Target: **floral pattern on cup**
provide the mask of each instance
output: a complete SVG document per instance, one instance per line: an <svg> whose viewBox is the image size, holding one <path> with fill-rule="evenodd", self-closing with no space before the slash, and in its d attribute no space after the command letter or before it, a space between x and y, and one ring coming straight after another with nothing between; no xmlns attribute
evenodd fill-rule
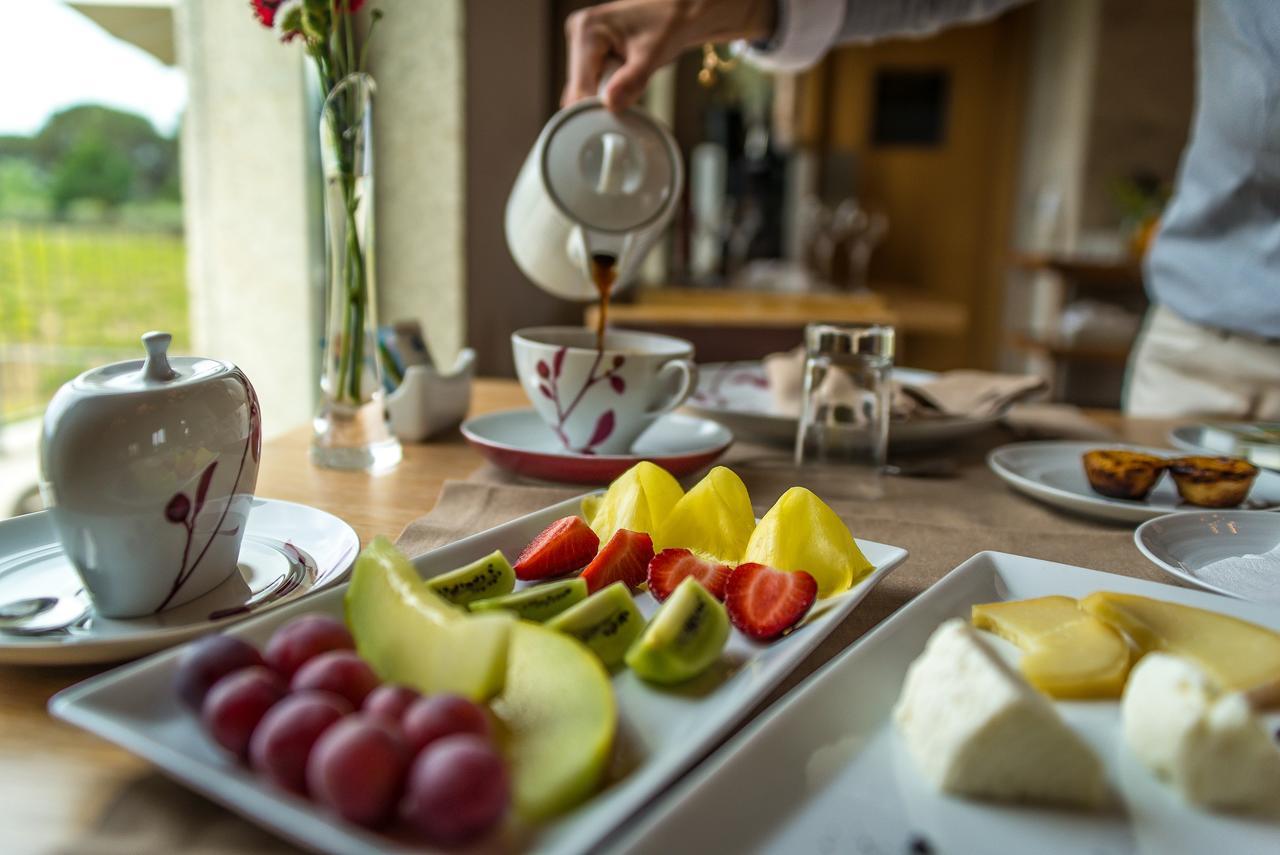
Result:
<svg viewBox="0 0 1280 855"><path fill-rule="evenodd" d="M550 365L542 358L536 362L536 370L540 380L538 387L540 393L555 405L557 419L552 428L566 449L584 454L594 454L596 447L610 438L616 426L616 415L612 408L606 409L597 417L592 434L585 444L575 449L565 430L565 423L573 414L589 390L601 381L607 381L613 392L622 396L626 389L625 379L617 373L626 363L625 355L616 355L612 358L610 367L601 373L597 373L604 354L599 351L587 377L567 404L562 401L560 383L565 356L570 348L564 346L556 350Z"/></svg>

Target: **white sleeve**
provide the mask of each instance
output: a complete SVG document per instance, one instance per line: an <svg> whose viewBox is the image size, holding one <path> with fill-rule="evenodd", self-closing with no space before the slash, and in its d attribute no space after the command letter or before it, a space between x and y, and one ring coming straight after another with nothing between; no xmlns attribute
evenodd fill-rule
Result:
<svg viewBox="0 0 1280 855"><path fill-rule="evenodd" d="M782 72L800 71L817 63L833 46L840 34L846 17L847 0L777 0L776 30L766 45L738 42L737 49L751 63L767 70Z"/></svg>
<svg viewBox="0 0 1280 855"><path fill-rule="evenodd" d="M925 36L949 26L992 18L1011 7L1029 0L777 0L777 26L771 39L765 45L738 43L738 50L752 63L767 70L788 72L802 70L814 64L836 44L863 42L898 36Z"/></svg>

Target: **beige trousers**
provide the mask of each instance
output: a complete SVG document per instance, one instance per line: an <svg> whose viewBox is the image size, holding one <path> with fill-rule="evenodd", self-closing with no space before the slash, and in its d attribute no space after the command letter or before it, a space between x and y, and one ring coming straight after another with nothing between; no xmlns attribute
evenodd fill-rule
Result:
<svg viewBox="0 0 1280 855"><path fill-rule="evenodd" d="M1154 306L1130 358L1124 405L1126 414L1137 417L1176 418L1186 416L1206 416L1262 420L1280 420L1280 344L1222 332L1184 320L1169 309Z"/></svg>

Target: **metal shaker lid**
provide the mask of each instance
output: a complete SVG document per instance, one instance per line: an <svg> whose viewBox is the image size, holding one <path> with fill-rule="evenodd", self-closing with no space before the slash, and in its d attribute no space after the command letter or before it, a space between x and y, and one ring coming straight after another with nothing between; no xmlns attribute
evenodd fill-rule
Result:
<svg viewBox="0 0 1280 855"><path fill-rule="evenodd" d="M671 134L649 115L631 108L617 115L606 109L598 99L589 99L555 114L543 132L541 171L551 199L567 218L588 229L608 233L623 233L638 230L661 218L676 203L682 176L678 150Z"/></svg>

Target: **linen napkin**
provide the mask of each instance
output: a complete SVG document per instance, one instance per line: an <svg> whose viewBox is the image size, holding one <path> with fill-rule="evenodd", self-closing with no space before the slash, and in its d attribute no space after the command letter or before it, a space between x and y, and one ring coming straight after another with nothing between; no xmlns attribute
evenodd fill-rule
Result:
<svg viewBox="0 0 1280 855"><path fill-rule="evenodd" d="M1046 388L1046 380L1034 375L1014 375L972 370L948 371L927 382L915 384L893 381L891 400L891 418L902 419L943 415L980 419L999 415L1014 402L1024 400ZM768 355L763 362L775 414L799 416L802 404L805 352L802 346L786 352ZM819 399L830 401L854 400L858 391L842 372L829 372L816 393Z"/></svg>

